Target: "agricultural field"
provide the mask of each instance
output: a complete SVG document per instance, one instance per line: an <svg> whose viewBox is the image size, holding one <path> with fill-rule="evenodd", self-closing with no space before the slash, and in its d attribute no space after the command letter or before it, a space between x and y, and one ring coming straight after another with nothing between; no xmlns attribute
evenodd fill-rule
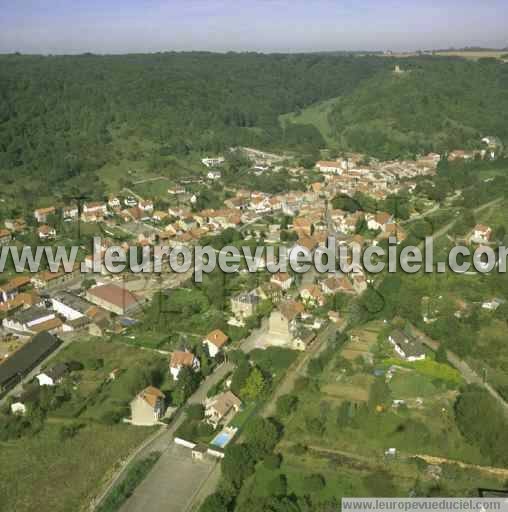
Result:
<svg viewBox="0 0 508 512"><path fill-rule="evenodd" d="M97 492L101 485L114 471L119 461L123 459L151 433L152 429L128 426L120 424L112 426L95 423L85 423L72 438L61 440L61 423L49 421L40 433L34 436L0 443L0 511L31 512L36 509L40 512L61 512L86 510L90 500ZM11 478L13 474L17 475L16 479Z"/></svg>

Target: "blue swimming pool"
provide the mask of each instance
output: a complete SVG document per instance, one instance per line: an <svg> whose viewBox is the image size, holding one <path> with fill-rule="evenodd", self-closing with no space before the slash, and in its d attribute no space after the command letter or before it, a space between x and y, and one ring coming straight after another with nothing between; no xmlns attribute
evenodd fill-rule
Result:
<svg viewBox="0 0 508 512"><path fill-rule="evenodd" d="M223 448L230 442L233 436L233 435L227 432L223 431L222 431L212 440L211 444L218 447Z"/></svg>

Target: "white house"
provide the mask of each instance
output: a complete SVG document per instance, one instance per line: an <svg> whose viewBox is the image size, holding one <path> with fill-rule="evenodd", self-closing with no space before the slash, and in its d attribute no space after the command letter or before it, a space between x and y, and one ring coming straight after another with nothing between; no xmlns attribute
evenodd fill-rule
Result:
<svg viewBox="0 0 508 512"><path fill-rule="evenodd" d="M201 161L206 167L210 168L214 167L219 166L225 162L225 161L224 157L206 157L208 158L203 158Z"/></svg>
<svg viewBox="0 0 508 512"><path fill-rule="evenodd" d="M387 212L380 212L374 215L369 215L367 218L367 226L369 230L375 230L373 231L379 230L384 231L386 226L391 223L393 223L393 219L392 215Z"/></svg>
<svg viewBox="0 0 508 512"><path fill-rule="evenodd" d="M195 371L198 371L200 367L200 363L198 358L190 352L186 351L176 351L172 353L170 363L170 372L174 380L177 381L181 369L185 367L190 368Z"/></svg>
<svg viewBox="0 0 508 512"><path fill-rule="evenodd" d="M319 161L316 163L316 167L320 173L321 172L329 174L336 174L341 175L344 170L343 163L336 161Z"/></svg>
<svg viewBox="0 0 508 512"><path fill-rule="evenodd" d="M216 428L219 423L240 410L241 406L241 400L230 391L225 392L220 394L206 400L205 403L205 417L207 422Z"/></svg>
<svg viewBox="0 0 508 512"><path fill-rule="evenodd" d="M207 334L207 335L203 341L203 345L207 346L210 357L215 358L217 354L221 351L222 347L226 344L229 339L227 335L219 329L216 329Z"/></svg>
<svg viewBox="0 0 508 512"><path fill-rule="evenodd" d="M152 386L148 386L135 397L130 403L131 411L131 422L133 425L144 426L151 426L156 425L165 412L165 395L158 389Z"/></svg>

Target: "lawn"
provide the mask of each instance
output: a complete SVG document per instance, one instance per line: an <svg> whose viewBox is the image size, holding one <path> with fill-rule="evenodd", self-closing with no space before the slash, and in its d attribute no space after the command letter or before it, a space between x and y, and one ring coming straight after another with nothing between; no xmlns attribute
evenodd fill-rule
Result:
<svg viewBox="0 0 508 512"><path fill-rule="evenodd" d="M43 431L31 438L25 438L0 444L0 511L31 512L35 510L41 512L62 512L86 510L91 498L96 495L107 475L111 474L120 460L125 457L148 436L152 429L123 425L107 426L96 424L89 424L79 430L75 437L62 441L59 435L60 426L47 424Z"/></svg>

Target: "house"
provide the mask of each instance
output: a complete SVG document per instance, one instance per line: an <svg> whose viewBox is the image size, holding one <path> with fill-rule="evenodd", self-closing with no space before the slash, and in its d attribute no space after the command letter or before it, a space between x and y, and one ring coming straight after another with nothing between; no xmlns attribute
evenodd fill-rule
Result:
<svg viewBox="0 0 508 512"><path fill-rule="evenodd" d="M297 318L303 313L305 309L302 303L294 301L288 301L280 303L278 308L271 313L269 317L267 339L269 345L282 346L291 344L292 343L297 326Z"/></svg>
<svg viewBox="0 0 508 512"><path fill-rule="evenodd" d="M58 383L62 382L63 378L69 371L67 364L63 363L59 363L48 370L37 375L36 378L40 386L53 386Z"/></svg>
<svg viewBox="0 0 508 512"><path fill-rule="evenodd" d="M249 317L255 314L257 308L260 302L259 296L255 292L251 292L247 293L242 293L231 298L231 308L232 312L236 317L240 319L244 319Z"/></svg>
<svg viewBox="0 0 508 512"><path fill-rule="evenodd" d="M325 302L325 299L318 285L309 285L300 290L300 296L305 304L312 306L323 306Z"/></svg>
<svg viewBox="0 0 508 512"><path fill-rule="evenodd" d="M475 243L489 243L491 240L493 232L491 227L481 224L477 224L473 229L472 235L470 240Z"/></svg>
<svg viewBox="0 0 508 512"><path fill-rule="evenodd" d="M498 310L502 305L506 303L506 301L502 299L498 298L494 298L494 299L487 301L483 302L482 305L482 309L484 309L488 311L492 311L494 312Z"/></svg>
<svg viewBox="0 0 508 512"><path fill-rule="evenodd" d="M108 207L114 210L121 208L121 203L119 198L115 196L113 196L108 199Z"/></svg>
<svg viewBox="0 0 508 512"><path fill-rule="evenodd" d="M229 339L229 337L219 329L216 329L207 334L207 335L203 341L203 345L207 346L209 353L210 357L215 358L222 348L227 342Z"/></svg>
<svg viewBox="0 0 508 512"><path fill-rule="evenodd" d="M387 224L392 223L393 219L392 215L387 212L379 212L378 214L372 215L367 216L367 226L369 230L377 231L378 230L384 231Z"/></svg>
<svg viewBox="0 0 508 512"><path fill-rule="evenodd" d="M170 365L170 372L174 380L176 381L178 380L178 376L182 368L186 367L191 369L195 371L198 371L200 367L200 363L198 358L190 352L186 351L174 351L171 356Z"/></svg>
<svg viewBox="0 0 508 512"><path fill-rule="evenodd" d="M30 284L30 278L26 276L18 276L13 278L7 282L0 286L0 304L7 302L13 299L17 296L21 289L25 287Z"/></svg>
<svg viewBox="0 0 508 512"><path fill-rule="evenodd" d="M27 343L7 358L0 366L0 395L13 387L18 383L34 368L53 352L61 343L59 339L46 331L35 336Z"/></svg>
<svg viewBox="0 0 508 512"><path fill-rule="evenodd" d="M12 238L11 232L9 230L5 229L0 229L0 246L9 244L11 242Z"/></svg>
<svg viewBox="0 0 508 512"><path fill-rule="evenodd" d="M218 180L222 177L222 173L220 171L216 170L210 170L209 172L208 170L207 177L208 179L213 181Z"/></svg>
<svg viewBox="0 0 508 512"><path fill-rule="evenodd" d="M56 238L56 229L48 225L42 225L37 229L37 233L40 240L51 240Z"/></svg>
<svg viewBox="0 0 508 512"><path fill-rule="evenodd" d="M344 276L333 276L321 282L321 289L325 295L334 295L338 293L354 293L355 291L353 286L348 279Z"/></svg>
<svg viewBox="0 0 508 512"><path fill-rule="evenodd" d="M411 336L409 336L402 331L398 329L392 332L389 336L388 339L393 346L398 355L402 358L408 361L416 361L425 359L426 355L422 345L419 341Z"/></svg>
<svg viewBox="0 0 508 512"><path fill-rule="evenodd" d="M139 426L151 426L156 425L164 414L165 410L165 394L160 390L152 386L149 386L143 390L130 402L131 414L131 424Z"/></svg>
<svg viewBox="0 0 508 512"><path fill-rule="evenodd" d="M341 175L344 170L342 162L334 161L318 161L316 164L316 169L320 172L328 174L336 174Z"/></svg>
<svg viewBox="0 0 508 512"><path fill-rule="evenodd" d="M75 279L80 276L80 267L78 263L72 272L68 272L60 271L56 272L46 271L35 274L31 279L31 281L34 287L40 289L44 288L47 289L51 289L59 286L67 282Z"/></svg>
<svg viewBox="0 0 508 512"><path fill-rule="evenodd" d="M4 319L2 323L3 327L10 330L21 333L34 333L39 329L36 327L42 325L51 320L56 319L54 312L35 306L34 306L27 309L19 311Z"/></svg>
<svg viewBox="0 0 508 512"><path fill-rule="evenodd" d="M107 204L99 202L93 202L89 203L85 203L83 207L83 214L86 216L90 216L94 215L100 217L104 217L107 213Z"/></svg>
<svg viewBox="0 0 508 512"><path fill-rule="evenodd" d="M114 284L107 284L94 287L87 290L85 297L88 301L110 312L120 315L128 314L134 312L140 305L137 296L130 292L126 289Z"/></svg>
<svg viewBox="0 0 508 512"><path fill-rule="evenodd" d="M210 398L205 401L205 416L206 422L216 428L220 422L226 423L235 414L240 410L242 404L241 400L230 391L225 392Z"/></svg>
<svg viewBox="0 0 508 512"><path fill-rule="evenodd" d="M140 200L138 204L138 208L144 212L149 213L153 212L154 210L154 206L153 201L149 200Z"/></svg>
<svg viewBox="0 0 508 512"><path fill-rule="evenodd" d="M56 212L56 208L52 206L51 207L36 209L34 212L34 216L38 223L46 223L48 218L50 215L54 215Z"/></svg>
<svg viewBox="0 0 508 512"><path fill-rule="evenodd" d="M68 206L63 208L62 209L62 217L64 221L68 222L73 221L78 219L79 215L79 211L78 207L74 206Z"/></svg>
<svg viewBox="0 0 508 512"><path fill-rule="evenodd" d="M293 279L288 273L280 272L276 274L275 274L271 277L270 282L271 283L279 287L283 290L285 291L289 290L293 282Z"/></svg>
<svg viewBox="0 0 508 512"><path fill-rule="evenodd" d="M210 168L222 165L225 161L225 157L206 157L208 158L204 158L200 161L208 168Z"/></svg>

